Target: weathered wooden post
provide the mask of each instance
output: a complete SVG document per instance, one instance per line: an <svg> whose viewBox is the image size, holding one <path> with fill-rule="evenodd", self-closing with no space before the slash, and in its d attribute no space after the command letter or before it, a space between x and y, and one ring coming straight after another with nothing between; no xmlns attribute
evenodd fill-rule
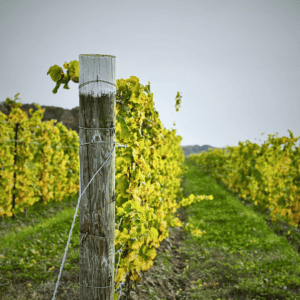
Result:
<svg viewBox="0 0 300 300"><path fill-rule="evenodd" d="M115 219L115 128L116 95L115 74L115 56L91 54L87 55L81 54L79 58L79 130L80 150L79 154L80 166L80 193L83 193L89 182L92 181L83 195L80 202L79 223L80 221L79 234L80 247L79 258L79 270L80 300L113 300L114 294L114 278L115 248L114 241Z"/></svg>

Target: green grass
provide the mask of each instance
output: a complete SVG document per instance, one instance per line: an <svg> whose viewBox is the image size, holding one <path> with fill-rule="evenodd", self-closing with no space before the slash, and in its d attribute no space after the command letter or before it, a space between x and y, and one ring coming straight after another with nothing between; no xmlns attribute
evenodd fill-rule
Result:
<svg viewBox="0 0 300 300"><path fill-rule="evenodd" d="M54 277L54 273L53 269L60 267L76 207L78 195L69 198L65 198L61 203L52 203L45 206L41 202L36 203L28 210L28 219L23 214L17 215L15 221L11 218L5 218L1 220L0 225L1 236L0 243L0 282L4 282L8 284L13 284L31 278L34 282L39 283ZM79 260L78 256L79 244L78 238L79 230L79 219L75 223L69 247L66 261L64 265L64 269L78 268L76 264ZM8 287L0 285L0 292Z"/></svg>
<svg viewBox="0 0 300 300"><path fill-rule="evenodd" d="M189 280L192 274L198 278L194 283L193 289L190 293L189 299L203 299L207 300L230 299L273 299L300 299L300 260L297 248L300 244L300 232L295 228L286 224L271 224L267 211L253 204L250 200L241 200L206 173L195 167L193 162L186 160L186 164L189 168L183 179L184 197L192 193L196 195L213 195L214 199L201 201L186 208L188 215L188 225L206 232L202 237L197 237L189 233L189 237L182 244L181 252L186 253L189 258L186 262L187 266L182 276L184 280ZM23 214L17 215L15 220L8 218L0 220L0 295L12 285L19 282L34 283L40 283L49 279L57 281L57 271L60 267L76 207L78 194L57 203L50 203L46 206L36 202L29 210L27 219ZM78 271L79 251L79 219L77 219L74 227L66 261L64 265L64 270L73 270Z"/></svg>
<svg viewBox="0 0 300 300"><path fill-rule="evenodd" d="M207 232L200 237L192 236L184 241L183 251L191 258L184 276L187 280L191 274L199 274L199 278L195 283L195 292L190 295L190 299L280 299L300 299L300 260L297 248L300 244L300 232L295 227L284 224L271 225L270 218L268 211L255 205L249 200L243 201L227 190L225 186L215 181L213 177L197 168L190 160L187 164L189 169L184 179L184 196L187 197L191 192L195 195L213 195L213 200L204 200L187 207L188 223L193 225L193 229L197 228Z"/></svg>

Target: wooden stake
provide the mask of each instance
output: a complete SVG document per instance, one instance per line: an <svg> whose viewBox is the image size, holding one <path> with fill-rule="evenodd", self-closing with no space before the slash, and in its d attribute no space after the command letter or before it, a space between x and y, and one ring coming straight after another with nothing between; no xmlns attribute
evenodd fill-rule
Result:
<svg viewBox="0 0 300 300"><path fill-rule="evenodd" d="M115 244L114 240L115 218L115 143L95 143L99 142L115 142L116 97L115 76L115 56L93 54L89 55L80 54L79 59L79 129L80 150L79 154L80 170L80 193L83 193L89 182L92 181L81 198L79 210L79 220L80 224L79 233L80 248L79 259L79 270L80 300L113 300L114 292L114 282ZM108 128L108 130L96 129L90 128Z"/></svg>

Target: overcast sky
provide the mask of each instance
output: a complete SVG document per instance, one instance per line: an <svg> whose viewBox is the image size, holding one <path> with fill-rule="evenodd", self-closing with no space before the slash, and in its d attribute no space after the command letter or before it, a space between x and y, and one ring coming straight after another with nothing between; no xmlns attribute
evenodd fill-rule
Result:
<svg viewBox="0 0 300 300"><path fill-rule="evenodd" d="M62 67L64 63L79 59L79 54L102 54L116 56L116 79L127 79L132 75L138 77L144 86L150 81L156 110L164 127L168 129L174 128L183 139L180 145L210 145L215 147L238 146L238 142L249 140L260 145L268 139L268 133L289 137L288 128L292 131L295 137L300 137L300 0L194 0L110 1L54 0L48 1L26 0L0 0L0 101L5 101L7 97L14 99L15 94L20 93L21 103L34 103L71 109L79 105L78 83L69 82L70 90L64 90L62 84L56 95L52 93L55 84L47 73L50 67L56 64ZM175 111L175 97L178 91L183 95L179 112Z"/></svg>

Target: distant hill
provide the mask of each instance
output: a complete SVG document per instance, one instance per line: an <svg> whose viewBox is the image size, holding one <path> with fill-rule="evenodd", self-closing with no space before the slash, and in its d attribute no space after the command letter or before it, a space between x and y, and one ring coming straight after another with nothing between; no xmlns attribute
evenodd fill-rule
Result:
<svg viewBox="0 0 300 300"><path fill-rule="evenodd" d="M79 134L79 107L77 106L71 110L53 106L45 106L41 105L41 109L45 109L43 117L41 120L44 121L48 121L53 119L58 121L54 123L54 127L57 123L61 122L66 128L74 130ZM35 105L33 103L31 104L24 104L19 108L22 110L26 112L29 118L29 111L32 107L34 113L37 110ZM0 111L6 115L7 116L10 114L11 110L10 106L6 104L4 103L6 102L1 102L0 105Z"/></svg>
<svg viewBox="0 0 300 300"><path fill-rule="evenodd" d="M42 121L48 121L54 119L58 121L54 125L54 127L57 123L61 122L66 128L71 129L75 131L79 134L79 107L77 106L71 110L53 106L47 106L41 105L41 109L45 109L44 114ZM203 151L208 152L209 148L215 149L217 148L209 145L198 146L200 145L196 145L192 146L182 146L182 148L185 158L191 154L197 154ZM6 102L0 102L0 111L7 116L10 114L11 110L10 106L4 103ZM34 113L37 109L33 103L31 104L22 104L21 110L25 111L29 117L29 111L32 107Z"/></svg>
<svg viewBox="0 0 300 300"><path fill-rule="evenodd" d="M209 152L210 147L212 150L217 149L227 149L225 148L219 148L208 145L198 146L200 145L195 145L193 146L181 146L184 153L185 158L186 157L192 154L198 154L204 151L207 152ZM228 152L227 150L226 153Z"/></svg>

